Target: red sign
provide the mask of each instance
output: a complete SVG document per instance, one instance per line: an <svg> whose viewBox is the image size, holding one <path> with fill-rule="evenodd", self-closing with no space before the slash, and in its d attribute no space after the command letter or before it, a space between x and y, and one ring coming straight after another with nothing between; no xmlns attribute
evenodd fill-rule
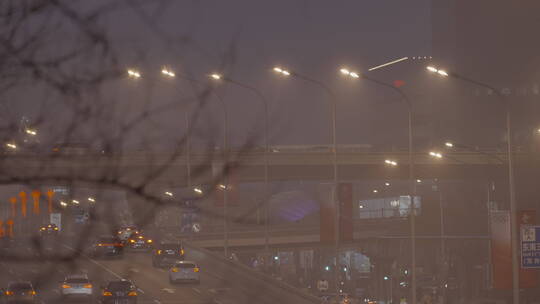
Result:
<svg viewBox="0 0 540 304"><path fill-rule="evenodd" d="M41 194L40 191L35 190L31 192L31 195L33 199L33 213L37 215L41 214L40 213L40 209L39 202Z"/></svg>
<svg viewBox="0 0 540 304"><path fill-rule="evenodd" d="M6 225L8 226L8 236L11 238L13 238L14 234L13 233L13 229L14 221L11 219L10 219L6 221Z"/></svg>
<svg viewBox="0 0 540 304"><path fill-rule="evenodd" d="M27 200L27 194L23 191L19 193L19 195L21 199L21 212L23 217L26 217L27 213L27 204L26 206Z"/></svg>
<svg viewBox="0 0 540 304"><path fill-rule="evenodd" d="M16 207L17 199L16 197L12 197L11 199L10 197L11 209L11 214L12 218L15 218L16 216Z"/></svg>
<svg viewBox="0 0 540 304"><path fill-rule="evenodd" d="M48 200L48 210L49 214L52 213L53 209L52 211L52 204L53 200L52 200L54 195L54 191L52 190L48 190L46 193Z"/></svg>

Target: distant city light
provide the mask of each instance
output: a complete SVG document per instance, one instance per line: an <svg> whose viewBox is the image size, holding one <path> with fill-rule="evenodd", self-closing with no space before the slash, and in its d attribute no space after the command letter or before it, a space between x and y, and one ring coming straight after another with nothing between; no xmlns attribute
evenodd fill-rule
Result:
<svg viewBox="0 0 540 304"><path fill-rule="evenodd" d="M210 75L210 77L216 80L220 80L222 77L222 75L215 73L214 73Z"/></svg>
<svg viewBox="0 0 540 304"><path fill-rule="evenodd" d="M173 193L172 192L166 191L164 194L170 197L174 196L173 195Z"/></svg>
<svg viewBox="0 0 540 304"><path fill-rule="evenodd" d="M375 189L371 192L376 193L378 193L378 191L379 190Z"/></svg>
<svg viewBox="0 0 540 304"><path fill-rule="evenodd" d="M72 203L78 205L80 202L77 200L72 200Z"/></svg>
<svg viewBox="0 0 540 304"><path fill-rule="evenodd" d="M417 183L421 183L423 181L421 179L417 179L416 181Z"/></svg>
<svg viewBox="0 0 540 304"><path fill-rule="evenodd" d="M195 192L201 194L203 193L202 189L201 189L197 187L193 189L194 191Z"/></svg>
<svg viewBox="0 0 540 304"><path fill-rule="evenodd" d="M390 186L390 183L389 182L385 182L385 186Z"/></svg>
<svg viewBox="0 0 540 304"><path fill-rule="evenodd" d="M88 201L89 201L93 203L95 202L95 199L92 197L88 197Z"/></svg>
<svg viewBox="0 0 540 304"><path fill-rule="evenodd" d="M454 147L454 144L451 142L445 142L445 146L450 148ZM540 128L539 131L540 133Z"/></svg>
<svg viewBox="0 0 540 304"><path fill-rule="evenodd" d="M60 201L60 205L64 207L66 207L68 204L66 202L62 201Z"/></svg>
<svg viewBox="0 0 540 304"><path fill-rule="evenodd" d="M221 190L224 190L228 188L225 186L226 185L221 184L218 186Z"/></svg>

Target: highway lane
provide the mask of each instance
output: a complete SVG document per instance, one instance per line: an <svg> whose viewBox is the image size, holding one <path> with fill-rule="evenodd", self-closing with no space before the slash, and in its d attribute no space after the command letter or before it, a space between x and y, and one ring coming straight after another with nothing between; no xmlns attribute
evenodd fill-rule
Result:
<svg viewBox="0 0 540 304"><path fill-rule="evenodd" d="M168 304L168 303L219 304L248 303L271 303L282 302L282 294L278 292L267 292L264 283L254 282L249 276L245 277L236 272L232 273L230 268L212 261L199 252L187 250L186 259L196 261L201 267L201 284L171 284L168 279L167 269L154 268L151 264L151 258L148 252L132 252L128 250L122 259L94 259L86 256L82 256L72 261L62 262L45 262L38 257L31 261L17 263L9 260L0 260L0 287L5 288L8 282L14 280L28 280L33 282L43 303L69 303L59 298L59 291L60 283L67 273L86 272L92 281L95 288L95 293L101 293L100 286L104 285L106 281L122 278L133 280L139 290L139 303ZM24 244L8 251L21 256L35 256L35 251L30 244ZM66 245L62 245L61 253L66 254L74 252Z"/></svg>

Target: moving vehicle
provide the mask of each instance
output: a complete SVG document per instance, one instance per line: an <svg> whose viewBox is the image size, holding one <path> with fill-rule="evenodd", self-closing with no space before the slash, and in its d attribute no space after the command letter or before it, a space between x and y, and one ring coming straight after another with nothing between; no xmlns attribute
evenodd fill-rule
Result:
<svg viewBox="0 0 540 304"><path fill-rule="evenodd" d="M174 264L169 270L169 281L172 283L176 283L184 281L185 282L191 282L200 283L200 274L199 276L200 269L198 265L194 262L190 261L179 261Z"/></svg>
<svg viewBox="0 0 540 304"><path fill-rule="evenodd" d="M120 239L114 236L99 236L94 242L92 246L91 253L94 257L121 257L123 254L123 249L124 245L122 243Z"/></svg>
<svg viewBox="0 0 540 304"><path fill-rule="evenodd" d="M122 241L126 241L134 234L138 234L139 232L139 230L137 228L132 226L127 226L129 227L123 227L119 229L118 228L117 234L118 238Z"/></svg>
<svg viewBox="0 0 540 304"><path fill-rule="evenodd" d="M11 303L36 303L38 302L37 298L37 294L34 289L30 282L10 282L5 292L6 303L10 304Z"/></svg>
<svg viewBox="0 0 540 304"><path fill-rule="evenodd" d="M132 235L126 242L127 246L131 249L149 249L153 247L153 240L147 237L140 233L136 233L138 234L132 234Z"/></svg>
<svg viewBox="0 0 540 304"><path fill-rule="evenodd" d="M57 235L59 231L59 229L56 224L48 224L44 225L39 228L39 232L41 236L48 235Z"/></svg>
<svg viewBox="0 0 540 304"><path fill-rule="evenodd" d="M93 287L91 283L86 274L77 274L75 275L70 275L65 278L61 285L60 293L63 298L71 298L80 297L90 299L93 295Z"/></svg>
<svg viewBox="0 0 540 304"><path fill-rule="evenodd" d="M185 252L183 247L180 242L174 243L165 242L160 244L153 250L152 259L152 263L154 267L170 267L176 264L176 262L184 260L184 256Z"/></svg>
<svg viewBox="0 0 540 304"><path fill-rule="evenodd" d="M136 286L131 281L127 280L118 280L114 281L111 281L104 287L101 298L101 303L106 304L114 304L119 303L132 304L136 304L138 295Z"/></svg>

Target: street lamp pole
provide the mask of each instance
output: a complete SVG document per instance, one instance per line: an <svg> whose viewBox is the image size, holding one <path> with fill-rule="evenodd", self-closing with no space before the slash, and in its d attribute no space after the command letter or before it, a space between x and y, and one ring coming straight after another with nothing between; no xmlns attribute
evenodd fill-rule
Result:
<svg viewBox="0 0 540 304"><path fill-rule="evenodd" d="M264 185L263 196L265 201L264 206L265 206L264 219L265 251L268 252L269 250L269 208L268 204L269 194L269 162L268 158L269 150L269 112L268 107L269 103L268 100L260 90L254 87L244 83L240 82L228 77L217 74L212 74L211 77L216 80L222 80L252 92L256 95L262 103L264 107Z"/></svg>
<svg viewBox="0 0 540 304"><path fill-rule="evenodd" d="M229 181L227 172L225 172L223 179L225 186L223 190L224 192L223 201L224 209L223 207L224 227L224 254L227 258L228 254L229 233L228 228L228 199ZM228 117L226 104L219 94L213 91L213 93L223 106L223 122L224 126L223 141L223 153L225 164L225 168L228 164L229 157L228 144ZM188 177L188 186L191 187L191 158L190 154L191 146L191 124L187 112L186 113L186 123L188 127L187 150L188 150L187 157L188 167L187 165ZM174 78L177 76L175 72L167 69L162 69L161 73L170 78ZM129 70L128 75L133 78L139 78L142 76L137 71ZM201 84L201 81L182 75L182 78L197 84Z"/></svg>
<svg viewBox="0 0 540 304"><path fill-rule="evenodd" d="M411 244L411 299L412 304L416 304L417 300L417 294L416 287L417 283L416 276L416 216L415 200L416 192L416 184L414 174L413 139L413 125L412 104L406 94L401 89L397 87L370 77L363 73L355 72L342 68L341 73L353 78L361 78L390 89L398 93L401 97L401 101L405 104L407 109L408 129L408 151L409 173L409 187L410 209L410 222Z"/></svg>
<svg viewBox="0 0 540 304"><path fill-rule="evenodd" d="M505 107L506 115L507 156L508 162L509 190L510 208L511 242L512 274L512 286L513 304L519 304L520 297L519 294L519 272L518 249L518 244L517 209L517 205L515 191L515 182L513 158L512 133L512 125L510 104L500 92L500 91L489 85L469 78L454 72L448 72L428 65L427 70L445 77L449 76L462 81L470 83L477 86L485 88L495 93L495 94Z"/></svg>
<svg viewBox="0 0 540 304"><path fill-rule="evenodd" d="M334 220L335 248L335 254L336 264L334 268L334 277L337 291L339 290L338 285L338 270L339 260L340 230L340 204L337 199L338 183L337 154L336 125L336 117L337 99L335 93L326 85L322 82L298 73L294 71L290 71L274 66L273 71L285 76L291 76L315 85L323 89L331 98L331 109L332 131L332 147L333 169L333 181L332 200L335 210Z"/></svg>

